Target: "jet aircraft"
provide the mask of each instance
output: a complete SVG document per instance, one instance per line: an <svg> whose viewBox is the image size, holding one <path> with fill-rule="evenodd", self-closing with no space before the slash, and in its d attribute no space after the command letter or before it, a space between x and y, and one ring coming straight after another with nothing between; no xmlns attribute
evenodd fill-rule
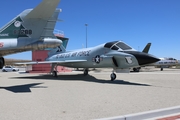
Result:
<svg viewBox="0 0 180 120"><path fill-rule="evenodd" d="M137 68L133 68L133 71L138 72L140 72L138 71L142 68L141 67L149 66L161 67L160 68L162 72L163 70L163 68L168 67L170 67L180 65L180 61L176 60L178 59L172 58L167 58L169 57L165 58L159 58L159 61L153 63L147 64L140 63L142 64L140 65L142 66ZM142 53L148 53L151 46L151 43L148 43L143 50ZM136 54L132 51L133 52L128 52L126 53L131 53L131 54L136 56Z"/></svg>
<svg viewBox="0 0 180 120"><path fill-rule="evenodd" d="M25 65L32 64L43 64L48 63L52 64L51 72L53 76L57 77L57 71L56 69L58 65L63 66L75 68L84 68L84 75L88 75L88 68L113 68L113 72L110 76L112 81L116 80L116 75L114 72L120 73L121 72L129 72L129 68L136 67L138 67L143 64L147 64L155 62L159 60L159 59L151 55L146 53L142 53L142 54L135 51L135 49L134 49L123 42L121 41L112 41L114 42L110 42L93 47L89 48L85 48L77 50L71 51L66 51L63 45L51 50L48 54L48 58L44 61L40 61L21 63L16 63L19 64L27 64ZM125 52L126 50L133 51L137 53L139 53L134 55Z"/></svg>
<svg viewBox="0 0 180 120"><path fill-rule="evenodd" d="M58 19L58 16L61 11L61 9L56 9L57 6L60 1L61 0L43 0L38 6L33 9L29 9L25 10L0 29L0 68L1 70L5 63L4 57L3 56L15 53L32 50L38 50L48 48L54 48L58 46L62 43L62 41L56 38L53 33L55 25Z"/></svg>
<svg viewBox="0 0 180 120"><path fill-rule="evenodd" d="M165 58L160 58L160 61L150 64L151 65L156 67L160 67L160 70L163 71L163 68L168 68L174 66L180 65L180 61L176 60L178 59L172 58L167 58L169 57Z"/></svg>

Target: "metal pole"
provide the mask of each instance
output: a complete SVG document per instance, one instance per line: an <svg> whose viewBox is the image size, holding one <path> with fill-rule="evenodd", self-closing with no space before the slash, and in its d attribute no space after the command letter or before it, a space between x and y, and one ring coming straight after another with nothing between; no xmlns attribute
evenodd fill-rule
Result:
<svg viewBox="0 0 180 120"><path fill-rule="evenodd" d="M87 28L88 24L85 24L86 28L86 49L87 47Z"/></svg>

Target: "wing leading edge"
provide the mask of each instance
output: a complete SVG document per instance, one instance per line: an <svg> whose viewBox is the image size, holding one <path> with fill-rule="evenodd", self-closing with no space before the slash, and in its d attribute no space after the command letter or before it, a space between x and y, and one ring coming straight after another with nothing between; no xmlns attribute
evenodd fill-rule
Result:
<svg viewBox="0 0 180 120"><path fill-rule="evenodd" d="M74 63L81 62L85 62L88 60L65 60L63 61L41 61L37 62L39 61L27 62L21 63L17 63L15 64L22 65L27 65L40 64L55 64L68 63Z"/></svg>

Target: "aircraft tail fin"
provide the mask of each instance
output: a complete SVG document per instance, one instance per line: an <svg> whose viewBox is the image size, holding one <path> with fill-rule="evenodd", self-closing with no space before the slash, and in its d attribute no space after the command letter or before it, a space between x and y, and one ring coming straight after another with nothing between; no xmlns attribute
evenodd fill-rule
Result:
<svg viewBox="0 0 180 120"><path fill-rule="evenodd" d="M65 52L66 50L62 44L61 45L55 48L51 48L47 50L49 50L48 55L48 56L52 56L52 55Z"/></svg>
<svg viewBox="0 0 180 120"><path fill-rule="evenodd" d="M59 21L58 18L59 14L61 11L61 9L56 9L56 10L53 15L48 21L46 27L44 27L44 29L41 35L41 38L49 38L50 37L51 39L52 35L55 39L57 37L54 36L54 32L53 34L55 26L57 21Z"/></svg>
<svg viewBox="0 0 180 120"><path fill-rule="evenodd" d="M55 54L60 53L66 52L66 48L69 40L68 38L62 37L56 35L57 38L61 40L62 40L62 44L59 46L55 48L49 48L50 51L49 51L48 55L50 56Z"/></svg>
<svg viewBox="0 0 180 120"><path fill-rule="evenodd" d="M151 43L148 43L145 47L142 52L147 53L148 53L151 46Z"/></svg>
<svg viewBox="0 0 180 120"><path fill-rule="evenodd" d="M26 34L21 34L21 30L23 29L23 30L25 29L23 25L22 27L22 22L23 22L21 18L22 17L20 17L23 12L21 14L16 17L6 24L0 29L0 39L13 38L23 37L27 37L27 34L32 34L32 31L29 31L25 30L24 32L28 33L25 35Z"/></svg>
<svg viewBox="0 0 180 120"><path fill-rule="evenodd" d="M26 19L35 19L33 18L38 19L36 18L43 19L49 19L51 17L55 10L58 5L58 3L61 1L59 0L43 0L40 4L31 11L26 17Z"/></svg>
<svg viewBox="0 0 180 120"><path fill-rule="evenodd" d="M69 39L64 37L60 38L61 41L62 39L62 44L65 49L67 48L67 46Z"/></svg>
<svg viewBox="0 0 180 120"><path fill-rule="evenodd" d="M17 38L23 37L32 38L36 40L42 38L44 38L44 34L50 33L50 32L52 33L48 35L51 37L54 37L53 32L53 31L56 21L59 21L56 19L60 11L62 10L58 9L56 9L57 6L60 1L61 0L43 0L38 6L33 9L29 9L25 10L20 14L4 26L0 29L0 39Z"/></svg>

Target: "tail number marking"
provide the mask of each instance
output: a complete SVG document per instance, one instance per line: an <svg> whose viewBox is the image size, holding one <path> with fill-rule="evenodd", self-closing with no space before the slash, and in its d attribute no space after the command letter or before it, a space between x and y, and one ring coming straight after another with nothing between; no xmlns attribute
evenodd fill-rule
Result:
<svg viewBox="0 0 180 120"><path fill-rule="evenodd" d="M32 34L32 30L14 30L14 34L17 35L31 35Z"/></svg>

